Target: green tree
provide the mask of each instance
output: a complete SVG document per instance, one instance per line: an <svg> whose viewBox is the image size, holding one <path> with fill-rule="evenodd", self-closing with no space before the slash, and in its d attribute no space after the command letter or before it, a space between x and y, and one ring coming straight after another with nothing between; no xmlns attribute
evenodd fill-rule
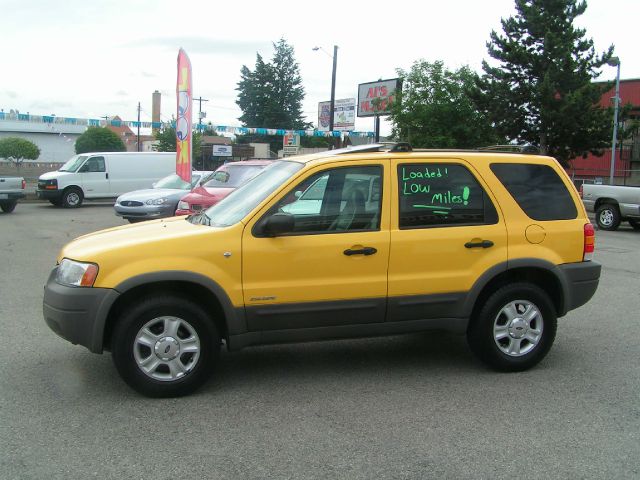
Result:
<svg viewBox="0 0 640 480"><path fill-rule="evenodd" d="M293 47L288 44L285 39L281 39L273 45L275 51L271 63L265 62L259 53L256 57L256 63L253 71L244 65L241 70L241 79L238 83L237 89L238 93L237 104L243 112L239 119L244 126L256 128L287 129L303 129L309 126L303 119L302 104L304 97L304 90L298 64L295 59ZM268 140L273 151L282 147L282 136L270 136Z"/></svg>
<svg viewBox="0 0 640 480"><path fill-rule="evenodd" d="M162 128L154 133L155 138L159 143L153 148L157 151L162 152L175 152L177 142L175 128L171 123L165 123ZM217 132L212 128L207 127L204 131L193 130L192 135L192 165L200 164L202 152L202 136L218 136Z"/></svg>
<svg viewBox="0 0 640 480"><path fill-rule="evenodd" d="M78 137L75 144L75 150L77 154L89 152L115 152L126 151L126 146L116 133L105 127L89 127L83 134Z"/></svg>
<svg viewBox="0 0 640 480"><path fill-rule="evenodd" d="M399 69L398 73L403 82L402 90L392 108L391 119L393 123L392 135L395 139L408 141L412 146L426 148L473 148L500 143L500 139L486 116L477 110L467 92L474 84L474 74L466 65L454 71L446 69L442 60L432 63L422 60L414 63L409 72Z"/></svg>
<svg viewBox="0 0 640 480"><path fill-rule="evenodd" d="M38 146L29 140L17 137L7 137L0 140L0 158L4 158L9 160L17 166L21 165L25 159L34 160L38 158L40 154L40 150Z"/></svg>
<svg viewBox="0 0 640 480"><path fill-rule="evenodd" d="M601 67L610 60L613 54L613 46L600 55L596 54L592 40L585 37L586 30L574 27L574 20L585 12L587 5L585 1L569 0L515 0L517 15L502 20L503 36L492 30L487 46L489 55L495 60L496 67L483 61L484 76L477 78L472 94L477 106L489 116L500 133L512 141L537 146L543 154L552 155L566 166L569 159L591 152L597 153L609 143L611 134L611 112L596 105L601 96L611 85L593 84Z"/></svg>

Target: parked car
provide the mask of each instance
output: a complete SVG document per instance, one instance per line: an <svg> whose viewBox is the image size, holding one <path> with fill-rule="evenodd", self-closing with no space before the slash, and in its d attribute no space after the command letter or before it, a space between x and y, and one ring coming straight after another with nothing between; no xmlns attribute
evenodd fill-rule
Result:
<svg viewBox="0 0 640 480"><path fill-rule="evenodd" d="M268 160L248 160L225 164L218 168L206 183L197 186L188 194L183 197L178 204L176 215L189 215L198 213L214 205L231 193L232 191L256 175L264 168L272 162Z"/></svg>
<svg viewBox="0 0 640 480"><path fill-rule="evenodd" d="M48 200L54 205L69 208L79 207L85 199L115 199L123 193L144 188L150 188L153 183L175 171L175 153L149 152L103 152L99 153L87 153L74 156L57 171L45 173L39 177L36 195L42 199Z"/></svg>
<svg viewBox="0 0 640 480"><path fill-rule="evenodd" d="M152 219L174 216L179 200L183 197L194 187L202 181L206 181L213 172L209 171L193 171L190 183L185 181L177 174L173 173L153 184L153 188L133 191L124 194L118 197L114 206L115 214L122 217L132 223Z"/></svg>
<svg viewBox="0 0 640 480"><path fill-rule="evenodd" d="M465 334L472 352L487 365L502 371L521 371L537 365L552 348L559 318L587 302L598 288L601 266L594 260L594 232L575 188L556 160L543 156L493 152L411 150L409 145L371 145L284 159L273 163L214 206L197 215L124 226L80 237L64 247L45 286L43 313L47 324L59 335L96 353L110 351L119 374L131 387L148 396L174 396L190 393L208 379L216 362L222 342L231 350L262 344L421 332L435 329ZM299 212L290 205L312 190L318 195Z"/></svg>
<svg viewBox="0 0 640 480"><path fill-rule="evenodd" d="M622 221L628 221L631 226L636 230L640 229L640 187L606 185L584 184L580 190L584 205L588 211L595 212L595 219L599 228L603 230L616 230Z"/></svg>
<svg viewBox="0 0 640 480"><path fill-rule="evenodd" d="M18 200L25 197L26 182L23 177L7 176L0 176L0 208L4 213L9 213L13 212L17 204Z"/></svg>

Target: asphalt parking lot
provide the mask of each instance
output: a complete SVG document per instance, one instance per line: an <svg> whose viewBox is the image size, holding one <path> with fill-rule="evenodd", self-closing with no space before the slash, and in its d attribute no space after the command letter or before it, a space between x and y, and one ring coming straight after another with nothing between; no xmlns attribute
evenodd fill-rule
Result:
<svg viewBox="0 0 640 480"><path fill-rule="evenodd" d="M592 301L560 320L556 342L546 360L529 372L502 375L486 369L472 357L463 338L445 333L251 348L223 355L215 377L202 389L188 398L153 400L137 395L120 380L108 354L96 355L57 337L42 321L42 288L60 248L72 238L98 229L125 224L107 204L88 204L77 210L64 210L41 203L20 203L13 214L0 214L0 476L7 479L144 478L489 478L640 478L640 346L640 233L625 225L617 232L597 232L596 259L604 265L599 289Z"/></svg>

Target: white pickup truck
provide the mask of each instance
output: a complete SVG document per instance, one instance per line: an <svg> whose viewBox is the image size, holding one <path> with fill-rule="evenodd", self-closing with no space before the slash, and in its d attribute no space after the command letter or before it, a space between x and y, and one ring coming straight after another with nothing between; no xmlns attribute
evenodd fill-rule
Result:
<svg viewBox="0 0 640 480"><path fill-rule="evenodd" d="M0 208L3 212L8 213L12 212L14 210L18 200L25 197L26 182L22 177L4 176L0 176Z"/></svg>
<svg viewBox="0 0 640 480"><path fill-rule="evenodd" d="M611 185L598 185L584 184L580 190L584 205L588 211L595 212L595 219L600 229L605 230L616 230L622 221L628 221L631 226L636 230L640 229L640 187L619 186Z"/></svg>

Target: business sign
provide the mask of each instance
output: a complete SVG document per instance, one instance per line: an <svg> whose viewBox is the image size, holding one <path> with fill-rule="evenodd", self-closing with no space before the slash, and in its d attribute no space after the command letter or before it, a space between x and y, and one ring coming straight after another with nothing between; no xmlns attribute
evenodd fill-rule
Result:
<svg viewBox="0 0 640 480"><path fill-rule="evenodd" d="M300 147L300 135L292 133L286 133L283 137L283 156L292 156L297 155Z"/></svg>
<svg viewBox="0 0 640 480"><path fill-rule="evenodd" d="M213 145L212 154L212 156L232 156L232 146L230 145Z"/></svg>
<svg viewBox="0 0 640 480"><path fill-rule="evenodd" d="M357 117L366 117L378 115L389 115L391 111L391 106L396 102L396 91L401 91L401 80L396 78L361 84L358 87L358 108Z"/></svg>
<svg viewBox="0 0 640 480"><path fill-rule="evenodd" d="M299 147L300 145L300 135L298 135L294 133L286 133L283 137L283 146L286 147Z"/></svg>
<svg viewBox="0 0 640 480"><path fill-rule="evenodd" d="M356 101L353 97L349 99L334 100L334 131L352 131L355 127L355 107ZM320 102L318 109L318 131L329 131L329 125L331 102Z"/></svg>

